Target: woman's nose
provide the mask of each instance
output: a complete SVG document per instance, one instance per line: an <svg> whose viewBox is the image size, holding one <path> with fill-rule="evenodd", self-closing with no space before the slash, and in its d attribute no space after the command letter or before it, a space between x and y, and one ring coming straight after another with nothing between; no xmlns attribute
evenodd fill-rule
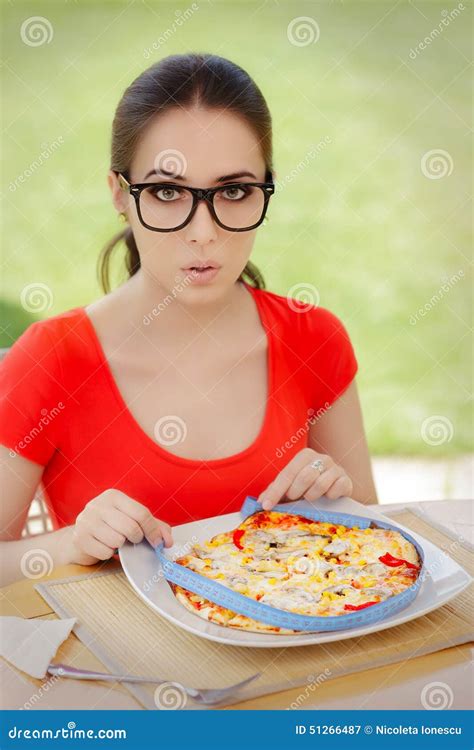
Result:
<svg viewBox="0 0 474 750"><path fill-rule="evenodd" d="M185 227L186 237L186 241L194 241L203 244L217 238L217 226L213 218L209 207L205 200L201 200L198 204L195 214L189 224Z"/></svg>

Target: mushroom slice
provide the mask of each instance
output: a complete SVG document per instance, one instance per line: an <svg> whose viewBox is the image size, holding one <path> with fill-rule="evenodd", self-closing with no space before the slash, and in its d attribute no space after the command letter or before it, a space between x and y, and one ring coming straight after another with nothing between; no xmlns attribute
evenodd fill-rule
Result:
<svg viewBox="0 0 474 750"><path fill-rule="evenodd" d="M323 550L325 553L327 552L331 553L336 556L344 553L348 551L350 547L350 543L348 541L340 539L336 539L324 547Z"/></svg>

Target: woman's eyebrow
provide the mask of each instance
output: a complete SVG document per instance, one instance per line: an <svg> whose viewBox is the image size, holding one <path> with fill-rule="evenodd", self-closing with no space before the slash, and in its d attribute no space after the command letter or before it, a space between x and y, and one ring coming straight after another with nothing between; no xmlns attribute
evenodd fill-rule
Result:
<svg viewBox="0 0 474 750"><path fill-rule="evenodd" d="M230 174L229 175L225 175L216 179L216 182L222 182L226 181L233 180L243 177L251 177L257 180L256 175L250 172L244 171L243 172L239 172Z"/></svg>
<svg viewBox="0 0 474 750"><path fill-rule="evenodd" d="M162 168L158 169L154 168L147 173L143 179L147 179L150 175L161 175L172 178L175 180L183 180L187 179L184 176L175 174L166 170ZM238 179L242 177L250 177L256 179L256 175L250 172L245 171L241 172L238 172L227 175L222 176L216 179L215 182L226 182L226 181Z"/></svg>
<svg viewBox="0 0 474 750"><path fill-rule="evenodd" d="M181 175L170 172L162 168L158 169L154 168L147 173L143 179L147 179L150 176L155 175L159 176L162 175L166 177L170 177L176 180L184 180L185 178Z"/></svg>

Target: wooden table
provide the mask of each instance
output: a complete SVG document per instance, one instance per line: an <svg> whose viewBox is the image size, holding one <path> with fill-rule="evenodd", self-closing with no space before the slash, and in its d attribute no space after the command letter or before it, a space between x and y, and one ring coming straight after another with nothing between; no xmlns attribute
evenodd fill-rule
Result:
<svg viewBox="0 0 474 750"><path fill-rule="evenodd" d="M430 682L445 682L452 688L454 695L453 709L472 709L472 666L474 653L472 644L465 644L399 663L333 679L323 683L303 701L297 704L302 709L422 709L420 697L423 687ZM27 701L37 709L143 709L123 684L66 680L36 680L11 666L3 658L0 662L2 685L2 709L22 708ZM51 618L56 616L34 588L36 580L23 580L0 589L1 614L33 618ZM453 531L462 527L464 538L472 538L472 501L450 501L412 503L408 507L422 509L438 523L444 524ZM102 664L72 633L57 653L55 660L98 671L107 671ZM229 706L231 710L248 709L286 709L302 695L302 688L296 688ZM120 565L115 559L92 567L71 565L55 569L48 579L61 578L88 573L95 569L111 569ZM406 506L401 504L382 506L382 511L392 511Z"/></svg>

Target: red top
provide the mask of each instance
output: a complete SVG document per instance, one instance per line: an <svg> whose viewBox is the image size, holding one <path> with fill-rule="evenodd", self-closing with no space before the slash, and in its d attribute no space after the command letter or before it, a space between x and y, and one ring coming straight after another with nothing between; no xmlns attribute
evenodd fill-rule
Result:
<svg viewBox="0 0 474 750"><path fill-rule="evenodd" d="M193 460L173 455L144 432L127 407L116 384L93 325L84 308L78 307L30 325L10 349L0 368L0 442L16 453L45 467L42 479L46 500L55 528L72 524L87 502L108 488L117 488L148 507L156 517L174 525L239 510L247 495L258 496L295 454L307 445L309 426L348 386L356 374L358 365L346 329L331 311L246 285L253 295L268 341L268 396L264 421L257 438L244 450L231 456L214 460Z"/></svg>

